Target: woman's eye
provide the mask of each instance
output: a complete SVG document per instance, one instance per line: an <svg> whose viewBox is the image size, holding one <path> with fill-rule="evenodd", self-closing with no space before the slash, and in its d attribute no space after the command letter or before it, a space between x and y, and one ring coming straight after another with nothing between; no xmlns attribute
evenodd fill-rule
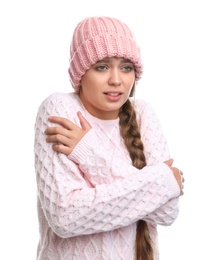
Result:
<svg viewBox="0 0 218 260"><path fill-rule="evenodd" d="M104 65L99 65L101 66L96 67L96 70L101 71L106 70L108 68Z"/></svg>
<svg viewBox="0 0 218 260"><path fill-rule="evenodd" d="M128 72L133 70L134 68L131 66L125 66L121 69L124 69L122 70Z"/></svg>

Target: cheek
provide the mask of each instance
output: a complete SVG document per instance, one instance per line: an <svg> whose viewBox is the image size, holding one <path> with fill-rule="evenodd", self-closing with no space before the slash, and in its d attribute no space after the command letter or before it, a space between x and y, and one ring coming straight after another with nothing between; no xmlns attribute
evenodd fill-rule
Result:
<svg viewBox="0 0 218 260"><path fill-rule="evenodd" d="M135 78L134 77L128 80L128 82L127 86L128 86L129 91L130 93L133 88L134 88L135 82Z"/></svg>
<svg viewBox="0 0 218 260"><path fill-rule="evenodd" d="M84 76L81 81L81 85L83 86L84 91L89 91L89 92L97 90L94 88L100 84L99 81L100 83L99 77L94 76L96 75L90 75L88 74Z"/></svg>
<svg viewBox="0 0 218 260"><path fill-rule="evenodd" d="M127 74L125 79L126 85L131 86L130 88L132 88L133 84L134 86L135 78L135 72L133 72L128 74Z"/></svg>
<svg viewBox="0 0 218 260"><path fill-rule="evenodd" d="M135 87L135 77L134 77L130 79L128 83L129 83L128 86L129 86L127 92L128 90L128 95L132 97L134 93Z"/></svg>

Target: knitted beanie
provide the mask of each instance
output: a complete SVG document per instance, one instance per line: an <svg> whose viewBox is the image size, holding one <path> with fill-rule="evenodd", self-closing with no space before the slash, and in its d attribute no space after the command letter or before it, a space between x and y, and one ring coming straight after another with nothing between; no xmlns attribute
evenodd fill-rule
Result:
<svg viewBox="0 0 218 260"><path fill-rule="evenodd" d="M136 43L135 38L133 34L130 30L126 24L120 21L115 18L105 17L88 17L80 22L76 27L73 36L70 48L70 65L68 70L71 82L76 92L79 92L80 82L82 77L89 68L98 61L103 59L107 57L122 57L130 60L133 64L135 68L136 74L136 82L140 79L142 73L143 67L140 54L140 50Z"/></svg>

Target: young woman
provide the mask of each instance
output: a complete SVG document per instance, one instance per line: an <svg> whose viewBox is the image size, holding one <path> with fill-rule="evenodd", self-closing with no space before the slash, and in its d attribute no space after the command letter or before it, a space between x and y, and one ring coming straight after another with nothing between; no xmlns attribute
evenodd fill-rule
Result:
<svg viewBox="0 0 218 260"><path fill-rule="evenodd" d="M54 93L44 100L39 108L35 126L35 164L38 192L38 211L40 238L37 254L37 260L49 260L110 260L155 260L159 259L157 240L157 225L171 225L178 215L178 204L179 196L183 194L183 181L182 172L177 168L172 166L173 161L170 156L165 138L158 120L152 107L145 101L132 98L137 83L141 77L143 68L139 48L132 33L126 24L114 18L106 17L88 17L79 23L75 29L70 50L70 61L69 74L72 85L75 91L70 93Z"/></svg>

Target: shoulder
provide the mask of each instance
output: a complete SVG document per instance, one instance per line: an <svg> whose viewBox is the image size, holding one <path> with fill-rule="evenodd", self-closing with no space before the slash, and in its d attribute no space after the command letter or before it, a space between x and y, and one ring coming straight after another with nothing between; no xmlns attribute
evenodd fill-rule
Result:
<svg viewBox="0 0 218 260"><path fill-rule="evenodd" d="M155 111L153 107L150 102L147 101L143 99L137 99L131 98L130 100L135 110L137 115L141 117L142 115L143 117L147 115L147 116L155 113Z"/></svg>
<svg viewBox="0 0 218 260"><path fill-rule="evenodd" d="M65 93L59 92L55 92L53 93L44 99L41 104L58 103L66 103L64 102L70 103L76 101L76 94L72 92L73 93Z"/></svg>
<svg viewBox="0 0 218 260"><path fill-rule="evenodd" d="M56 115L59 116L70 118L75 114L76 114L78 110L82 110L81 102L79 100L78 95L73 92L71 93L66 93L57 92L53 93L43 100L38 109L38 114Z"/></svg>
<svg viewBox="0 0 218 260"><path fill-rule="evenodd" d="M69 93L68 93L57 92L53 93L43 100L39 108L53 109L57 108L60 109L64 108L64 109L77 106L76 107L80 106L79 98L77 98L77 94L73 93L75 92Z"/></svg>
<svg viewBox="0 0 218 260"><path fill-rule="evenodd" d="M149 102L145 100L141 99L134 99L132 100L131 101L133 106L136 113L137 120L139 124L140 127L143 127L147 129L153 127L155 127L158 123L159 125L159 119L155 110L152 104Z"/></svg>

